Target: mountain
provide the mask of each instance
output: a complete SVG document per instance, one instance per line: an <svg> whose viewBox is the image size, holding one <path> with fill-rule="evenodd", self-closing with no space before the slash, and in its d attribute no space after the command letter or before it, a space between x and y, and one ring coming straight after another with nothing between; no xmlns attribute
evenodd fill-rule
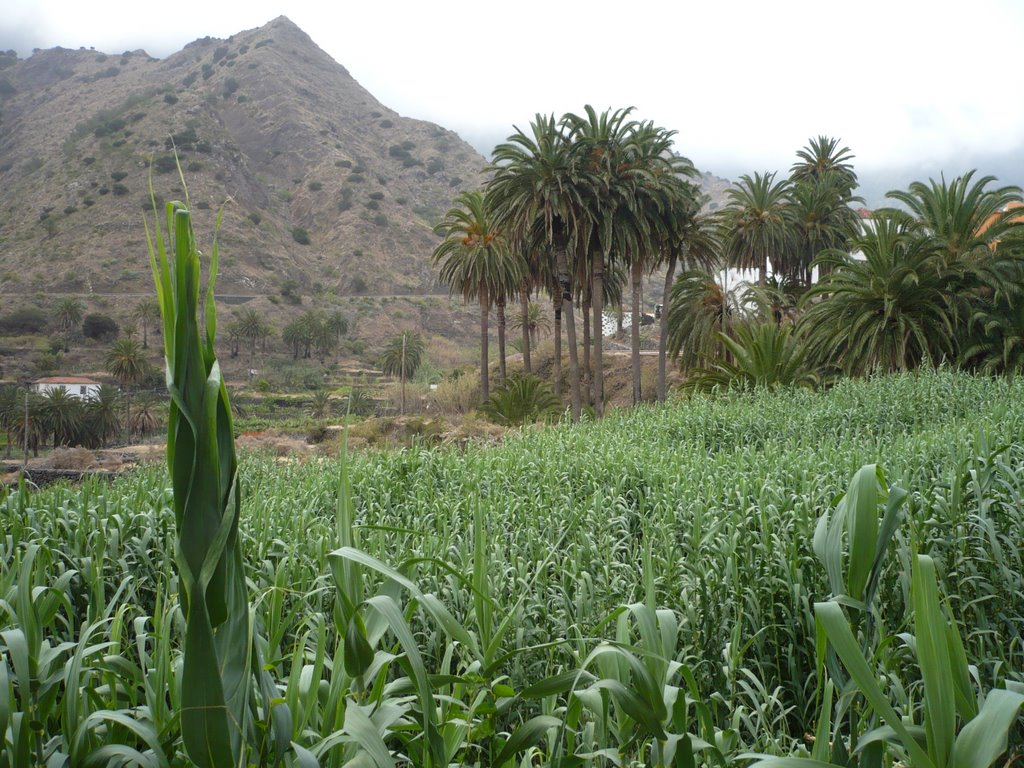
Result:
<svg viewBox="0 0 1024 768"><path fill-rule="evenodd" d="M217 289L228 294L271 294L292 279L307 293L327 291L336 295L440 293L429 257L437 239L431 230L459 190L479 184L486 160L456 134L437 125L400 116L379 102L292 22L282 16L264 26L223 40L204 38L159 61L138 50L112 56L92 50L44 49L23 60L10 53L0 56L0 294L44 292L117 293L151 290L142 217L150 210L149 180L159 201L185 196L174 162L177 150L202 247L208 247L218 211L224 206L219 238L224 261Z"/></svg>

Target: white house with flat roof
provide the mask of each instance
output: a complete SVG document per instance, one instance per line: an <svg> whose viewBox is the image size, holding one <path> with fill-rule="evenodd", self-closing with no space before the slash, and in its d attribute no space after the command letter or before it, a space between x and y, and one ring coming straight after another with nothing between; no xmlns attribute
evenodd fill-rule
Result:
<svg viewBox="0 0 1024 768"><path fill-rule="evenodd" d="M67 376L43 377L31 383L33 391L44 395L54 390L61 389L71 396L81 399L91 399L97 397L101 384L94 380L85 377Z"/></svg>

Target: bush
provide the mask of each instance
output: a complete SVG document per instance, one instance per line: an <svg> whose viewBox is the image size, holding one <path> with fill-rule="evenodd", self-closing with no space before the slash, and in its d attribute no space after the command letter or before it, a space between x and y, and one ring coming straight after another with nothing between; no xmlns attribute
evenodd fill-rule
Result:
<svg viewBox="0 0 1024 768"><path fill-rule="evenodd" d="M48 321L46 313L37 307L21 307L0 318L0 333L7 335L30 334L39 333L46 328Z"/></svg>
<svg viewBox="0 0 1024 768"><path fill-rule="evenodd" d="M238 82L234 77L229 77L224 81L223 88L223 97L227 98L236 92L239 86Z"/></svg>
<svg viewBox="0 0 1024 768"><path fill-rule="evenodd" d="M298 243L304 245L309 245L311 242L308 232L302 227L294 227L292 230L292 238Z"/></svg>
<svg viewBox="0 0 1024 768"><path fill-rule="evenodd" d="M322 183L318 181L314 181L309 183L308 187L311 191L316 192L322 190Z"/></svg>
<svg viewBox="0 0 1024 768"><path fill-rule="evenodd" d="M490 421L506 426L519 426L542 420L547 421L557 419L562 409L561 401L553 392L547 383L535 376L526 374L511 376L503 387L497 390L481 405L480 410Z"/></svg>
<svg viewBox="0 0 1024 768"><path fill-rule="evenodd" d="M433 412L466 415L480 405L480 386L479 377L467 375L462 375L442 382L428 396L428 407Z"/></svg>
<svg viewBox="0 0 1024 768"><path fill-rule="evenodd" d="M366 291L368 286L364 278L357 274L352 280L351 285L352 290L356 293L362 293Z"/></svg>
<svg viewBox="0 0 1024 768"><path fill-rule="evenodd" d="M163 98L164 102L170 105L175 105L178 101L178 97L171 93L166 93Z"/></svg>
<svg viewBox="0 0 1024 768"><path fill-rule="evenodd" d="M177 169L177 161L173 155L164 155L154 159L152 162L152 168L158 173L163 174L172 172Z"/></svg>
<svg viewBox="0 0 1024 768"><path fill-rule="evenodd" d="M293 279L287 279L282 285L280 291L281 296L287 303L297 305L302 303L301 291L298 282Z"/></svg>
<svg viewBox="0 0 1024 768"><path fill-rule="evenodd" d="M112 187L112 193L116 196L123 196L129 194L129 189L124 185L119 183L115 183Z"/></svg>
<svg viewBox="0 0 1024 768"><path fill-rule="evenodd" d="M119 182L126 178L129 174L123 171L116 171L111 173L111 179L115 182Z"/></svg>
<svg viewBox="0 0 1024 768"><path fill-rule="evenodd" d="M110 341L118 337L119 331L119 327L116 321L112 318L106 315L99 313L93 313L86 316L83 321L82 332L85 337L99 341Z"/></svg>

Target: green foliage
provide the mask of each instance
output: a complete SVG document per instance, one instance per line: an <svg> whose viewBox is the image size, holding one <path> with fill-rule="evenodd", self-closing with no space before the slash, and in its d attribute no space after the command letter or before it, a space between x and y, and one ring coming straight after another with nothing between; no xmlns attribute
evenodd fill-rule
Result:
<svg viewBox="0 0 1024 768"><path fill-rule="evenodd" d="M408 379L412 377L425 359L426 349L425 343L421 335L417 333L403 332L388 342L381 356L380 363L380 368L385 375Z"/></svg>
<svg viewBox="0 0 1024 768"><path fill-rule="evenodd" d="M819 261L831 267L829 278L814 286L805 297L809 306L800 323L807 329L812 352L823 364L834 364L849 374L865 374L876 370L889 371L910 369L926 363L936 364L953 358L955 346L953 296L947 292L927 239L918 236L913 223L902 213L876 215L872 228L851 242L852 247L862 252L865 259L854 259L843 253L828 253Z"/></svg>
<svg viewBox="0 0 1024 768"><path fill-rule="evenodd" d="M163 155L152 159L150 165L151 169L157 173L162 174L170 173L176 171L178 167L177 158L173 155Z"/></svg>
<svg viewBox="0 0 1024 768"><path fill-rule="evenodd" d="M735 328L731 337L718 332L717 337L725 349L725 357L714 361L706 368L699 368L692 372L685 385L690 390L708 390L718 387L764 387L770 389L789 386L815 387L819 379L808 360L806 343L789 323L777 324L773 322L747 322Z"/></svg>
<svg viewBox="0 0 1024 768"><path fill-rule="evenodd" d="M216 237L212 249L204 310L205 328L199 324L199 260L189 212L180 202L166 205L166 227L171 253L166 250L158 216L155 220L155 244L147 232L152 270L163 321L168 383L172 398L168 420L167 461L173 483L177 541L176 568L181 579L186 651L182 670L181 731L186 753L200 766L212 768L241 762L249 715L250 659L254 652L238 527L240 496L230 402L215 355L216 320L214 293L218 254Z"/></svg>
<svg viewBox="0 0 1024 768"><path fill-rule="evenodd" d="M116 340L104 358L104 364L108 372L124 387L136 386L144 377L150 366L144 354L142 345L133 338L125 337Z"/></svg>
<svg viewBox="0 0 1024 768"><path fill-rule="evenodd" d="M289 304L298 305L302 303L301 288L296 280L289 278L282 283L280 290L281 297Z"/></svg>
<svg viewBox="0 0 1024 768"><path fill-rule="evenodd" d="M1020 495L1024 490L1024 383L946 371L840 382L830 391L736 392L727 397L612 413L603 422L510 434L498 445L362 453L345 461L287 461L253 454L240 467L244 497L237 539L252 589L253 648L244 747L246 765L296 764L307 751L325 767L355 762L553 766L660 765L742 765L756 754L788 758L784 768L827 763L938 765L911 759L895 723L916 736L927 755L957 755L944 765L987 766L1003 750L1000 733L1015 722L1024 658L1020 644ZM0 753L9 765L105 763L104 755L149 752L156 764L188 765L182 731L185 630L193 603L180 604L184 581L176 575L177 499L166 469L148 466L118 479L0 492L8 556L0 560L0 690L7 705ZM955 725L927 729L949 721L940 645L927 639L945 639ZM873 467L880 450L906 495ZM401 419L374 423L381 434L400 427ZM429 424L405 419L428 439ZM929 574L921 553L943 566ZM869 674L854 673L858 652Z"/></svg>
<svg viewBox="0 0 1024 768"><path fill-rule="evenodd" d="M304 228L297 226L292 228L291 233L294 241L302 245L309 245L311 242L308 232Z"/></svg>
<svg viewBox="0 0 1024 768"><path fill-rule="evenodd" d="M48 324L48 318L45 312L38 307L26 306L14 310L0 317L0 333L6 335L35 334L43 332Z"/></svg>
<svg viewBox="0 0 1024 768"><path fill-rule="evenodd" d="M563 411L562 402L553 392L547 383L533 375L514 375L509 377L505 384L495 390L485 402L480 405L480 412L491 421L506 426L519 426L540 421L552 421L557 419Z"/></svg>
<svg viewBox="0 0 1024 768"><path fill-rule="evenodd" d="M82 333L87 338L103 342L112 340L117 337L120 329L117 323L113 318L101 313L90 313L85 316L82 325Z"/></svg>

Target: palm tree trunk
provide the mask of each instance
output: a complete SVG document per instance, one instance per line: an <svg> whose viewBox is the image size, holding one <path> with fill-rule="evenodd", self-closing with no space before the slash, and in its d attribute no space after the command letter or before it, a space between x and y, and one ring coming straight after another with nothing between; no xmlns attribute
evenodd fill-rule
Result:
<svg viewBox="0 0 1024 768"><path fill-rule="evenodd" d="M620 297L617 307L617 323L616 338L620 340L624 333L624 316L623 303Z"/></svg>
<svg viewBox="0 0 1024 768"><path fill-rule="evenodd" d="M583 393L587 403L593 404L593 381L591 365L590 342L591 331L590 322L590 303L589 297L582 302L583 334Z"/></svg>
<svg viewBox="0 0 1024 768"><path fill-rule="evenodd" d="M604 396L603 385L603 333L604 289L604 255L599 255L593 267L592 303L593 319L593 401L595 413L595 417L599 419L603 417Z"/></svg>
<svg viewBox="0 0 1024 768"><path fill-rule="evenodd" d="M489 379L488 318L490 301L486 285L482 285L479 298L480 304L480 316L481 336L480 340L481 350L481 393L483 401L489 398Z"/></svg>
<svg viewBox="0 0 1024 768"><path fill-rule="evenodd" d="M635 255L631 265L632 291L632 326L631 331L633 394L633 404L635 405L641 401L641 388L640 346L642 263L638 255Z"/></svg>
<svg viewBox="0 0 1024 768"><path fill-rule="evenodd" d="M404 415L406 406L406 351L407 335L403 332L402 339L402 351L400 363L401 385L401 402L400 415Z"/></svg>
<svg viewBox="0 0 1024 768"><path fill-rule="evenodd" d="M525 283L520 289L520 296L522 319L522 343L524 371L528 374L532 374L530 328L529 313L529 292Z"/></svg>
<svg viewBox="0 0 1024 768"><path fill-rule="evenodd" d="M499 385L504 385L507 376L506 363L506 322L505 309L506 303L503 296L497 302L498 343L499 345Z"/></svg>
<svg viewBox="0 0 1024 768"><path fill-rule="evenodd" d="M562 311L560 302L555 302L554 315L554 340L553 385L554 393L559 396L561 395L561 355L562 357L561 315Z"/></svg>
<svg viewBox="0 0 1024 768"><path fill-rule="evenodd" d="M669 257L665 279L661 312L659 334L657 399L659 403L665 402L666 394L668 314L668 309L677 258L677 253L673 250Z"/></svg>
<svg viewBox="0 0 1024 768"><path fill-rule="evenodd" d="M581 409L580 378L577 341L575 325L571 277L567 263L565 248L557 248L556 253L556 265L560 289L564 323L566 328L566 338L569 354L569 363L571 416L574 423L579 421Z"/></svg>

